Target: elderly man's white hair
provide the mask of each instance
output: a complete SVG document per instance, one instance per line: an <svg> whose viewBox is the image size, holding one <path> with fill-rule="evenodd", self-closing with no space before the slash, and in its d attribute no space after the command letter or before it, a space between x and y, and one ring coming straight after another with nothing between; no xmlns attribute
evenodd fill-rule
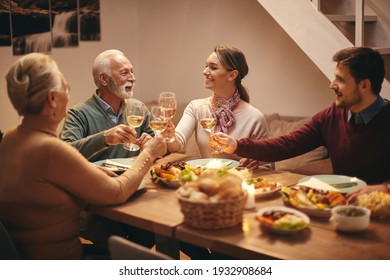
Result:
<svg viewBox="0 0 390 280"><path fill-rule="evenodd" d="M111 76L110 61L110 59L114 59L118 61L124 58L124 54L120 51L115 49L111 49L105 51L101 53L96 57L93 65L92 72L95 84L99 89L101 85L101 84L99 80L99 74L104 73L110 76Z"/></svg>

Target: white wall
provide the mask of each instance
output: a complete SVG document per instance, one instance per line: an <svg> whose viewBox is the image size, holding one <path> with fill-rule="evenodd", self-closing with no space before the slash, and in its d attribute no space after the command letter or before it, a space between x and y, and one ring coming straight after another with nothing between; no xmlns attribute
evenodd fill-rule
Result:
<svg viewBox="0 0 390 280"><path fill-rule="evenodd" d="M177 93L179 101L186 102L195 98L208 96L210 92L205 89L202 73L206 59L216 44L228 44L238 47L245 53L249 66L249 75L242 81L250 90L252 104L265 113L279 112L288 115L311 115L333 102L333 94L329 89L329 81L274 21L256 0L101 0L101 20L102 34L100 42L80 42L78 48L52 49L52 56L57 62L71 86L71 95L70 106L89 98L95 89L91 73L91 65L96 55L102 51L111 48L120 49L129 57L135 68L136 82L135 96L145 101L156 100L160 91L173 91ZM18 123L19 119L8 99L4 77L10 65L18 57L12 56L12 47L0 47L0 129L5 130L9 127Z"/></svg>

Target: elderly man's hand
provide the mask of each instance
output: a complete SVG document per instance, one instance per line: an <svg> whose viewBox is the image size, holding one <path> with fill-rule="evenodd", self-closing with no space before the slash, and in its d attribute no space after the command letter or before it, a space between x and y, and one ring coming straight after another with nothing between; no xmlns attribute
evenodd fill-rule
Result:
<svg viewBox="0 0 390 280"><path fill-rule="evenodd" d="M104 135L104 140L106 145L114 145L128 143L134 143L136 140L137 133L136 133L135 129L129 126L122 124L121 124L105 131L103 135Z"/></svg>

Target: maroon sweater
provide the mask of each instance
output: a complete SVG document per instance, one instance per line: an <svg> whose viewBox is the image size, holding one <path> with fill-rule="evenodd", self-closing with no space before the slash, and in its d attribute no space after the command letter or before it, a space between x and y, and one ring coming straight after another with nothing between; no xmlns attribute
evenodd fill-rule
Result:
<svg viewBox="0 0 390 280"><path fill-rule="evenodd" d="M353 124L348 121L348 110L337 108L334 103L328 108L318 113L306 124L299 129L289 134L275 138L258 140L247 139L247 138L239 140L236 154L242 157L247 157L263 161L273 162L297 156L312 150L320 146L325 146L328 150L329 155L333 167L334 173L340 175L355 176L365 181L369 184L379 183L390 180L390 103L388 102L386 106L374 116L374 117L367 125L361 124Z"/></svg>

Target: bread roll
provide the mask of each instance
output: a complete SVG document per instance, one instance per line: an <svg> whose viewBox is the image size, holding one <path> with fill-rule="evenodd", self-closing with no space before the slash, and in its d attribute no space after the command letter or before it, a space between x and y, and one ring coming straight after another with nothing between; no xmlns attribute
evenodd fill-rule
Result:
<svg viewBox="0 0 390 280"><path fill-rule="evenodd" d="M211 196L217 193L219 189L219 185L217 181L215 179L205 177L207 178L201 178L198 183L199 183L199 190L203 192L210 196Z"/></svg>
<svg viewBox="0 0 390 280"><path fill-rule="evenodd" d="M220 190L217 194L217 195L219 198L219 200L225 200L239 198L242 194L243 191L241 187L239 188L233 187L229 187L231 188L225 188Z"/></svg>
<svg viewBox="0 0 390 280"><path fill-rule="evenodd" d="M220 181L220 187L221 189L230 188L242 188L242 179L238 176L234 174L225 174Z"/></svg>

